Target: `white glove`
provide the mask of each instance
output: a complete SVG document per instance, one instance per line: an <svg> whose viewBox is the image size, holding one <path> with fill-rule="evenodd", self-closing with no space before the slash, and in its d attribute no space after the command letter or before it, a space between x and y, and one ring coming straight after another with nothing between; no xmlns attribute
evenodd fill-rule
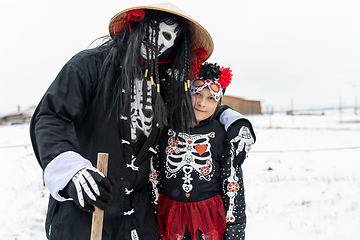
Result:
<svg viewBox="0 0 360 240"><path fill-rule="evenodd" d="M86 167L81 169L73 176L71 180L63 190L59 194L66 198L72 198L76 205L82 209L93 213L94 209L93 205L98 207L103 210L107 210L108 204L112 198L111 194L112 186L114 185L114 181L109 175L109 178L104 176L99 170L93 167Z"/></svg>

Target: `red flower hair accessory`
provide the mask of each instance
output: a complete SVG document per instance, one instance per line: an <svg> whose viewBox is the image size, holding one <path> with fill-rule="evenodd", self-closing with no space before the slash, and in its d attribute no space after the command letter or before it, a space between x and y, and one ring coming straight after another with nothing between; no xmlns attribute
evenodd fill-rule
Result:
<svg viewBox="0 0 360 240"><path fill-rule="evenodd" d="M222 84L221 85L222 90L223 89L227 88L227 86L231 83L233 74L232 75L232 70L229 69L231 68L226 68L222 67L220 68L221 74L220 76L219 74L219 78L218 83Z"/></svg>
<svg viewBox="0 0 360 240"><path fill-rule="evenodd" d="M134 21L135 22L143 20L145 16L145 12L144 11L140 9L141 10L131 10L127 12L126 13L126 18L121 18L115 21L113 28L114 35L121 31L124 27L124 26L128 26L130 31L131 31L130 25L130 21Z"/></svg>

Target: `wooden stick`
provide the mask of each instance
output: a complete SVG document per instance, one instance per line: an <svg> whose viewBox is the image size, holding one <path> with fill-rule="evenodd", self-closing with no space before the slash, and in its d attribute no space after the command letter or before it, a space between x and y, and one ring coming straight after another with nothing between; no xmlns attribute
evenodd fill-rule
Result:
<svg viewBox="0 0 360 240"><path fill-rule="evenodd" d="M100 240L102 239L103 221L104 211L95 206L95 212L94 210L92 218L91 235L91 240ZM97 168L106 176L107 176L108 164L108 153L98 153L97 160Z"/></svg>

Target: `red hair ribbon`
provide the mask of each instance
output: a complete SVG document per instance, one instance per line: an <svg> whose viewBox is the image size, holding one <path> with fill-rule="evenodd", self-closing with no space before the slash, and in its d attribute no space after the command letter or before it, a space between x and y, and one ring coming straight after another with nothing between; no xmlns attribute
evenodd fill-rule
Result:
<svg viewBox="0 0 360 240"><path fill-rule="evenodd" d="M192 54L192 58L190 66L190 74L193 79L197 79L200 72L200 69L202 65L202 63L207 57L207 52L203 48L199 48L195 50L194 50Z"/></svg>
<svg viewBox="0 0 360 240"><path fill-rule="evenodd" d="M116 20L114 24L113 29L114 34L117 34L120 30L124 28L124 26L128 26L130 31L131 31L130 25L130 21L135 21L135 22L143 20L143 19L145 16L145 12L142 10L131 10L127 12L126 13L126 18L121 18Z"/></svg>
<svg viewBox="0 0 360 240"><path fill-rule="evenodd" d="M195 62L204 62L207 57L208 54L207 54L206 50L202 48L197 48L199 49L194 50L192 54L192 61Z"/></svg>

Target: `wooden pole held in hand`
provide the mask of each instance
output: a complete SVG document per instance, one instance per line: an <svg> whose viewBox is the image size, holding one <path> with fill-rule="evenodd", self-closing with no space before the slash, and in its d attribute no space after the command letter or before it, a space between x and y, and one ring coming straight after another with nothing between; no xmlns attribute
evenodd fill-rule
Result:
<svg viewBox="0 0 360 240"><path fill-rule="evenodd" d="M104 211L95 206L95 212L94 210L92 218L91 235L91 240L100 240L102 239L103 221ZM108 153L98 153L97 160L97 169L102 172L105 176L107 176L108 164Z"/></svg>

